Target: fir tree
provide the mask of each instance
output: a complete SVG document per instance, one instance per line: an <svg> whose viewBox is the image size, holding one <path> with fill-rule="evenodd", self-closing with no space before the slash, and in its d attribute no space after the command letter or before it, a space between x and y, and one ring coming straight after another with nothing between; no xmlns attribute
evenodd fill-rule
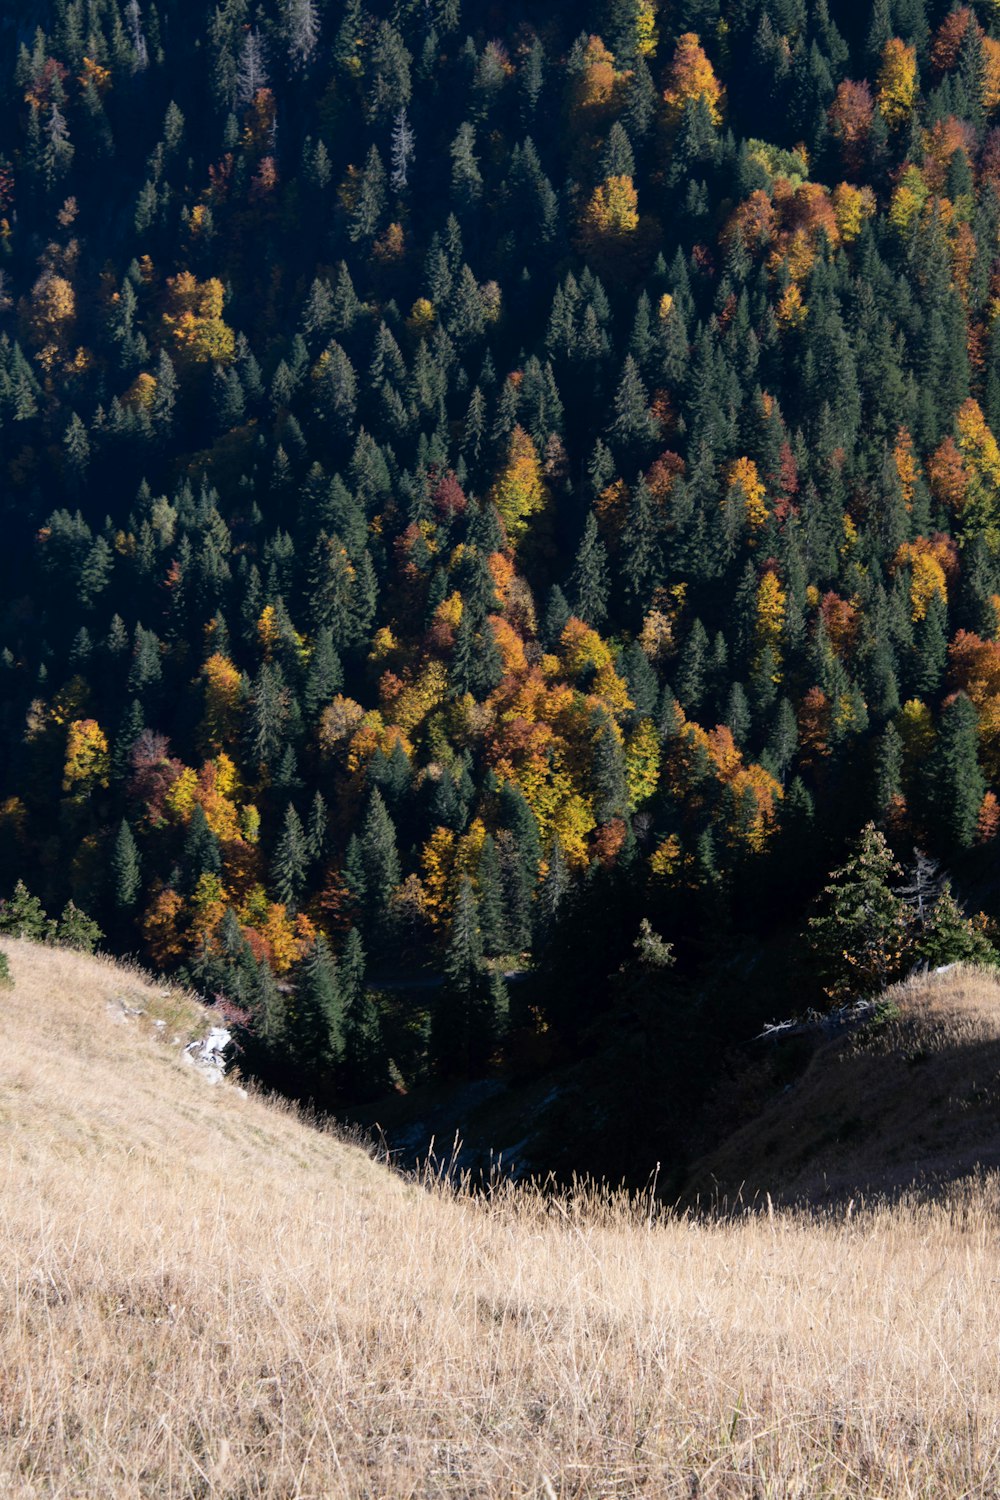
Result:
<svg viewBox="0 0 1000 1500"><path fill-rule="evenodd" d="M298 813L290 803L286 809L282 830L275 847L271 865L271 886L279 901L294 909L305 884L310 854L309 846Z"/></svg>
<svg viewBox="0 0 1000 1500"><path fill-rule="evenodd" d="M935 827L942 846L949 853L969 849L975 838L979 811L987 785L978 761L978 719L975 709L965 693L958 693L942 711L938 737L930 768L930 801Z"/></svg>
<svg viewBox="0 0 1000 1500"><path fill-rule="evenodd" d="M345 1048L343 1004L338 983L336 964L324 937L318 936L299 966L295 980L294 1005L286 1031L285 1042L289 1059L310 1090L318 1087L325 1092L329 1090L334 1069L343 1057Z"/></svg>
<svg viewBox="0 0 1000 1500"><path fill-rule="evenodd" d="M576 615L588 625L598 629L607 615L609 591L608 565L606 548L599 537L596 516L589 511L568 587L568 595Z"/></svg>
<svg viewBox="0 0 1000 1500"><path fill-rule="evenodd" d="M1000 962L1000 956L981 925L965 916L946 881L940 895L932 907L914 950L917 959L932 969L955 963L964 963L994 967Z"/></svg>
<svg viewBox="0 0 1000 1500"><path fill-rule="evenodd" d="M141 863L138 849L128 821L124 819L120 823L112 851L110 867L113 905L121 912L130 913L136 906L141 890Z"/></svg>
<svg viewBox="0 0 1000 1500"><path fill-rule="evenodd" d="M871 823L860 834L846 863L834 871L818 900L816 913L809 918L810 941L828 996L836 1000L878 994L905 971L909 946L908 918L905 904L893 887L903 874L883 836Z"/></svg>

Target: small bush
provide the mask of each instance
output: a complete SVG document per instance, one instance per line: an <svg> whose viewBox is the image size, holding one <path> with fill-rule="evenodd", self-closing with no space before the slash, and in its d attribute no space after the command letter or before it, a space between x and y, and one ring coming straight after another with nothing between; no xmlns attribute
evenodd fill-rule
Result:
<svg viewBox="0 0 1000 1500"><path fill-rule="evenodd" d="M8 988L13 987L13 978L11 974L8 957L5 953L0 952L0 988Z"/></svg>

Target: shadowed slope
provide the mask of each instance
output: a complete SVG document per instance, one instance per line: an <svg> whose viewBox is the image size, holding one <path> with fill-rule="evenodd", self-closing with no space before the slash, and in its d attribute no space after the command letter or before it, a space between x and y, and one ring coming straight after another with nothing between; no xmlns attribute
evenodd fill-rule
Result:
<svg viewBox="0 0 1000 1500"><path fill-rule="evenodd" d="M776 1201L839 1199L863 1192L886 1193L918 1183L930 1188L1000 1164L1000 981L992 972L958 966L941 973L917 977L891 988L883 998L889 1019L829 1038L777 1040L767 1061L770 1090L752 1103L747 1094L748 1075L719 1092L714 1113L717 1121L729 1114L741 1124L693 1167L690 1194L748 1201L768 1192ZM753 1090L760 1089L760 1061L755 1064Z"/></svg>

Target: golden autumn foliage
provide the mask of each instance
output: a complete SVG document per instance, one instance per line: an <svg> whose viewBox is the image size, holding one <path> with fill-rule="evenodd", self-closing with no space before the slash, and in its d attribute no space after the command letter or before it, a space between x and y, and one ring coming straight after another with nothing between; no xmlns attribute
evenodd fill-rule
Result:
<svg viewBox="0 0 1000 1500"><path fill-rule="evenodd" d="M804 301L798 284L792 281L782 294L777 306L776 313L779 323L786 327L793 328L800 327L805 321L808 315L808 307Z"/></svg>
<svg viewBox="0 0 1000 1500"><path fill-rule="evenodd" d="M427 663L414 679L400 685L400 690L392 696L391 701L382 703L386 723L397 726L407 737L445 700L448 688L447 671L443 663L435 660Z"/></svg>
<svg viewBox="0 0 1000 1500"><path fill-rule="evenodd" d="M977 709L981 747L980 759L987 773L994 781L1000 774L1000 643L983 639L971 632L959 630L949 648L949 684L956 690L964 691Z"/></svg>
<svg viewBox="0 0 1000 1500"><path fill-rule="evenodd" d="M978 403L971 396L960 407L956 417L956 437L967 481L963 504L976 528L994 534L1000 521L1000 449Z"/></svg>
<svg viewBox="0 0 1000 1500"><path fill-rule="evenodd" d="M681 841L675 833L660 841L649 857L649 863L652 873L658 877L668 879L674 876L680 868L682 856Z"/></svg>
<svg viewBox="0 0 1000 1500"><path fill-rule="evenodd" d="M714 813L720 832L729 844L743 843L755 852L761 852L777 829L777 805L783 797L781 786L769 772L756 763L746 764L729 728L721 724L709 732L696 723L687 720L679 706L676 710L677 728L670 740L669 780L676 796L693 809L703 804L705 776L731 792L730 806L740 809L739 825L725 823L725 802L718 802Z"/></svg>
<svg viewBox="0 0 1000 1500"><path fill-rule="evenodd" d="M510 438L505 465L491 491L491 498L502 520L510 543L515 546L523 539L533 518L544 509L549 499L549 492L545 482L541 463L532 438L519 425L514 428Z"/></svg>
<svg viewBox="0 0 1000 1500"><path fill-rule="evenodd" d="M884 46L877 84L877 99L881 114L891 128L895 128L902 124L912 112L918 89L918 78L915 48L908 46L898 38L891 38Z"/></svg>
<svg viewBox="0 0 1000 1500"><path fill-rule="evenodd" d="M911 543L904 544L898 549L893 567L905 566L911 568L911 584L910 588L911 616L915 622L924 618L931 599L936 595L947 605L948 599L948 576L957 572L957 559L954 544L949 538L940 535L934 538L918 537Z"/></svg>
<svg viewBox="0 0 1000 1500"><path fill-rule="evenodd" d="M919 169L910 164L905 169L891 197L888 216L889 222L898 233L905 234L919 217L929 195L929 189Z"/></svg>
<svg viewBox="0 0 1000 1500"><path fill-rule="evenodd" d="M608 115L616 103L629 75L616 69L614 56L599 36L591 35L584 51L581 70L574 82L571 99L573 111L586 128L595 126Z"/></svg>
<svg viewBox="0 0 1000 1500"><path fill-rule="evenodd" d="M184 901L180 894L171 888L164 888L155 893L143 917L142 928L145 945L154 963L162 970L174 965L184 956L186 949L186 935L184 931Z"/></svg>
<svg viewBox="0 0 1000 1500"><path fill-rule="evenodd" d="M639 228L638 196L631 177L624 175L614 175L597 185L584 208L580 221L580 241L589 252L600 251L609 252L623 245Z"/></svg>
<svg viewBox="0 0 1000 1500"><path fill-rule="evenodd" d="M455 883L455 850L456 836L452 830L439 825L435 828L423 847L420 858L425 905L430 920L436 928L442 927L449 917Z"/></svg>
<svg viewBox="0 0 1000 1500"><path fill-rule="evenodd" d="M756 189L734 209L723 232L723 241L726 245L738 241L749 253L768 248L773 242L777 232L777 216L770 197L763 189Z"/></svg>
<svg viewBox="0 0 1000 1500"><path fill-rule="evenodd" d="M758 585L756 602L755 643L758 662L766 648L772 649L775 666L774 682L780 681L781 649L787 604L787 596L773 570L763 574Z"/></svg>
<svg viewBox="0 0 1000 1500"><path fill-rule="evenodd" d="M893 450L893 456L903 498L908 510L912 508L912 504L919 475L919 467L914 451L912 436L905 427L900 427Z"/></svg>
<svg viewBox="0 0 1000 1500"><path fill-rule="evenodd" d="M668 71L667 86L663 95L668 123L678 125L688 103L704 98L714 125L721 123L725 92L718 80L697 34L689 32L680 36Z"/></svg>
<svg viewBox="0 0 1000 1500"><path fill-rule="evenodd" d="M965 502L969 482L969 478L962 455L953 437L948 435L928 461L927 470L931 491L937 501L955 512L960 511Z"/></svg>
<svg viewBox="0 0 1000 1500"><path fill-rule="evenodd" d="M826 631L827 638L834 654L843 659L848 658L855 645L859 623L859 610L857 600L846 599L831 590L824 593L819 601L818 611Z"/></svg>
<svg viewBox="0 0 1000 1500"><path fill-rule="evenodd" d="M911 698L904 703L896 719L896 726L900 736L907 762L911 765L923 765L934 746L935 736L933 717L930 707L919 698Z"/></svg>
<svg viewBox="0 0 1000 1500"><path fill-rule="evenodd" d="M877 208L875 193L866 185L861 189L843 181L833 190L832 201L838 232L843 243L850 244L858 237L866 219L873 217Z"/></svg>
<svg viewBox="0 0 1000 1500"><path fill-rule="evenodd" d="M317 737L320 748L325 754L331 755L346 747L351 737L364 717L364 709L356 701L338 693L322 714Z"/></svg>
<svg viewBox="0 0 1000 1500"><path fill-rule="evenodd" d="M657 0L639 0L636 22L636 51L645 58L655 54L659 39L656 21L657 7Z"/></svg>
<svg viewBox="0 0 1000 1500"><path fill-rule="evenodd" d="M828 113L831 132L840 143L845 166L854 171L861 167L874 114L874 103L868 82L845 79L840 82Z"/></svg>
<svg viewBox="0 0 1000 1500"><path fill-rule="evenodd" d="M222 318L225 294L222 282L215 278L199 283L191 272L185 271L168 280L168 310L163 313L163 321L181 355L197 363L225 364L231 362L235 353L235 335Z"/></svg>
<svg viewBox="0 0 1000 1500"><path fill-rule="evenodd" d="M242 675L227 657L217 652L211 655L205 663L201 673L204 691L204 709L200 732L203 745L210 751L219 751L225 745L234 743L238 730L240 709L243 693Z"/></svg>
<svg viewBox="0 0 1000 1500"><path fill-rule="evenodd" d="M745 520L751 530L757 530L766 523L768 514L765 498L765 486L760 477L756 463L748 457L740 457L732 463L728 472L727 483L730 494L738 487L742 494Z"/></svg>
<svg viewBox="0 0 1000 1500"><path fill-rule="evenodd" d="M62 784L62 790L76 798L85 798L96 787L108 787L109 747L107 737L95 719L82 719L71 721L68 728Z"/></svg>
<svg viewBox="0 0 1000 1500"><path fill-rule="evenodd" d="M629 795L629 809L633 812L654 795L658 787L662 756L662 750L659 733L654 723L648 719L642 719L626 738L624 749L625 772Z"/></svg>

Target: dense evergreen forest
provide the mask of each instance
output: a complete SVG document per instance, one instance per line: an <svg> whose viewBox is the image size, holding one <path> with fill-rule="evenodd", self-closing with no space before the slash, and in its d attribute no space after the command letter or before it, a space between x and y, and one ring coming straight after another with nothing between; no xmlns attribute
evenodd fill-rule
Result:
<svg viewBox="0 0 1000 1500"><path fill-rule="evenodd" d="M989 952L988 932L929 874L933 858L989 911L1000 814L1000 349L1000 6L921 0L503 0L221 0L55 0L9 7L0 23L0 579L0 925L44 934L43 908L65 911L62 927L186 976L239 1025L246 1066L327 1103L502 1066L527 1069L601 1045L633 1091L636 1060L686 1073L770 1016L889 979L917 953ZM812 901L865 824L861 845L817 908ZM923 893L932 886L940 915L928 948Z"/></svg>

